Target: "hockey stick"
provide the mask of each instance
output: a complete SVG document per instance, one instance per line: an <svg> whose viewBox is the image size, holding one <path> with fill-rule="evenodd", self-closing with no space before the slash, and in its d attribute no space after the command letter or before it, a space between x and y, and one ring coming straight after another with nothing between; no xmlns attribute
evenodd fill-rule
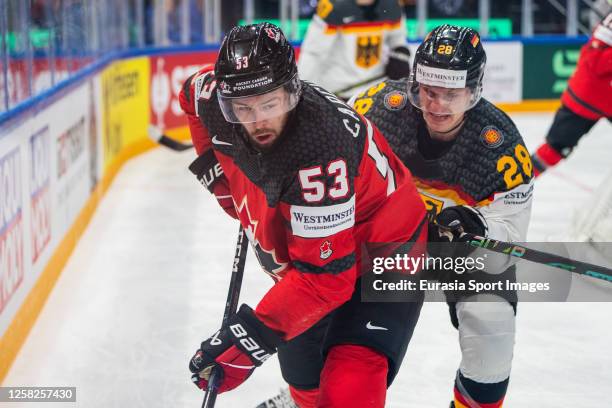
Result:
<svg viewBox="0 0 612 408"><path fill-rule="evenodd" d="M385 74L381 74L374 77L367 79L364 80L357 83L341 89L334 92L333 93L337 95L351 90L358 87L368 84L371 82L379 81L387 76Z"/></svg>
<svg viewBox="0 0 612 408"><path fill-rule="evenodd" d="M611 282L612 282L612 270L604 267L580 261L575 260L558 255L548 253L511 243L483 237L468 233L463 233L461 237L468 240L469 245L508 255L572 272Z"/></svg>
<svg viewBox="0 0 612 408"><path fill-rule="evenodd" d="M169 148L172 150L180 152L193 148L193 144L186 144L171 138L163 133L157 126L150 124L148 127L148 135L153 141Z"/></svg>
<svg viewBox="0 0 612 408"><path fill-rule="evenodd" d="M222 323L222 327L226 325L230 316L236 313L241 287L244 271L248 246L248 241L242 227L240 225L235 255L233 263L232 272ZM202 404L202 408L211 408L215 405L218 387L218 382L223 372L216 367L214 367L208 381L208 385L206 391Z"/></svg>

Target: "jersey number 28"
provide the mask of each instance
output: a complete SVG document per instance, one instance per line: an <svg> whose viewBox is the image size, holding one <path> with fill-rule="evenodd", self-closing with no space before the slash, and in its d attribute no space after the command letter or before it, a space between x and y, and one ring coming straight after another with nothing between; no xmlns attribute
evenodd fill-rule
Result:
<svg viewBox="0 0 612 408"><path fill-rule="evenodd" d="M533 172L533 168L530 156L526 148L521 144L517 144L514 152L514 156L505 155L500 158L497 163L497 168L498 172L502 173L507 189L511 189L524 182L523 174L529 178L531 178ZM522 170L522 173L519 169L519 163Z"/></svg>

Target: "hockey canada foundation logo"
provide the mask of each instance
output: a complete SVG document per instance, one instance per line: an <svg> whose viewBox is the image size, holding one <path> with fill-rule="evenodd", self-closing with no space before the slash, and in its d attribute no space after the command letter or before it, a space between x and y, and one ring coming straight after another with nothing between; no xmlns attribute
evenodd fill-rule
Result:
<svg viewBox="0 0 612 408"><path fill-rule="evenodd" d="M481 131L480 138L485 147L493 149L499 147L503 143L504 139L503 135L500 130L493 126L487 126Z"/></svg>
<svg viewBox="0 0 612 408"><path fill-rule="evenodd" d="M221 81L219 84L219 88L223 94L231 94L232 92L230 85L226 82L225 81Z"/></svg>
<svg viewBox="0 0 612 408"><path fill-rule="evenodd" d="M269 38L273 39L274 41L278 43L280 39L280 33L279 31L272 28L266 28L265 31Z"/></svg>
<svg viewBox="0 0 612 408"><path fill-rule="evenodd" d="M331 244L330 241L326 240L321 244L320 249L320 258L323 259L327 259L331 256L333 252L331 248Z"/></svg>

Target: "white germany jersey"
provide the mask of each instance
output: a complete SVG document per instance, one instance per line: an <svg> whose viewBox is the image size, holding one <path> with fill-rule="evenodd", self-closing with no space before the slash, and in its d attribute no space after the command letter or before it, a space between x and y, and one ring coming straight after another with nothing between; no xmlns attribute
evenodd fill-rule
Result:
<svg viewBox="0 0 612 408"><path fill-rule="evenodd" d="M405 20L397 0L379 0L374 7L357 6L354 0L320 0L317 9L317 14L313 17L301 47L298 63L298 72L301 79L310 81L346 99L359 91L366 89L373 83L381 79L385 72L389 51L399 46L407 46ZM357 83L362 86L351 87Z"/></svg>

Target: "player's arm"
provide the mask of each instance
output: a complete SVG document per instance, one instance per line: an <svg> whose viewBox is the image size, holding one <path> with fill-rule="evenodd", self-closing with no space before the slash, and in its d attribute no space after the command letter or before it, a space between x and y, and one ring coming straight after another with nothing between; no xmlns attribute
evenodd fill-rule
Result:
<svg viewBox="0 0 612 408"><path fill-rule="evenodd" d="M517 177L518 184L509 187L505 181L493 196L491 202L477 209L484 218L486 225L486 236L498 240L506 242L525 242L531 214L533 186L534 186L530 168L527 172L530 176ZM516 259L487 253L485 250L477 250L473 256L487 255L486 269L492 273L501 272L516 262Z"/></svg>
<svg viewBox="0 0 612 408"><path fill-rule="evenodd" d="M198 155L211 148L211 141L206 128L202 122L198 114L198 98L201 91L205 85L206 81L212 79L214 67L210 64L205 66L188 78L184 83L179 96L179 101L181 108L187 117L191 136L195 148Z"/></svg>
<svg viewBox="0 0 612 408"><path fill-rule="evenodd" d="M589 71L592 71L594 75L604 78L608 78L612 77L612 11L603 20L594 30L592 37L587 45L586 50L581 52L589 55L585 57L589 61L585 61ZM584 58L581 54L581 59Z"/></svg>
<svg viewBox="0 0 612 408"><path fill-rule="evenodd" d="M406 25L405 18L402 14L398 27L391 28L386 35L386 40L390 51L389 58L385 71L386 76L391 79L395 80L409 76L411 65L410 66L411 56L406 39Z"/></svg>
<svg viewBox="0 0 612 408"><path fill-rule="evenodd" d="M477 208L487 222L487 236L499 240L510 242L525 242L532 204L533 182L533 167L529 153L522 142L519 141L497 158L496 169L499 175L495 191L491 196L491 201Z"/></svg>
<svg viewBox="0 0 612 408"><path fill-rule="evenodd" d="M449 226L457 219L464 232L466 232L507 242L525 242L531 212L533 188L533 168L529 154L522 142L518 142L499 155L496 162L494 182L490 187L492 192L489 199L485 200L475 207L459 206L445 208L436 218L437 224ZM479 257L487 254L486 270L493 274L501 272L517 261L506 256L491 254L487 251L482 249L477 249L472 252L472 257Z"/></svg>
<svg viewBox="0 0 612 408"><path fill-rule="evenodd" d="M198 181L213 194L222 208L231 216L237 220L237 216L231 195L229 183L213 150L209 133L198 114L198 99L201 92L208 86L212 89L214 85L210 81L214 81L213 74L213 69L212 65L207 65L186 80L179 95L180 106L187 116L192 140L198 156L189 167L190 171L197 177Z"/></svg>
<svg viewBox="0 0 612 408"><path fill-rule="evenodd" d="M297 62L298 66L298 73L301 79L307 80L319 84L321 76L325 74L323 67L330 53L338 35L336 31L328 30L329 26L327 20L332 13L333 5L328 1L319 1L317 8L317 14L314 15L309 25L307 32L300 48L300 54Z"/></svg>
<svg viewBox="0 0 612 408"><path fill-rule="evenodd" d="M498 240L508 242L525 242L531 211L532 199L533 181L529 181L514 188L508 191L496 193L492 202L478 209L486 221L487 229L486 236Z"/></svg>
<svg viewBox="0 0 612 408"><path fill-rule="evenodd" d="M287 238L290 256L292 261L282 280L269 290L254 310L245 305L241 306L237 314L231 317L227 325L203 343L190 362L193 380L200 389L208 385L210 367L221 366L225 376L218 392L224 392L235 388L247 379L255 368L260 365L275 352L280 344L295 337L309 328L334 309L349 299L353 291L356 277L355 248L352 233L354 221L354 199L350 198L334 206L302 206L283 202L279 204L288 224ZM324 230L316 229L317 233L308 232L306 224L312 224L310 218L299 220L295 216L314 217L339 211L350 213L342 227L333 228L329 223L314 222Z"/></svg>

